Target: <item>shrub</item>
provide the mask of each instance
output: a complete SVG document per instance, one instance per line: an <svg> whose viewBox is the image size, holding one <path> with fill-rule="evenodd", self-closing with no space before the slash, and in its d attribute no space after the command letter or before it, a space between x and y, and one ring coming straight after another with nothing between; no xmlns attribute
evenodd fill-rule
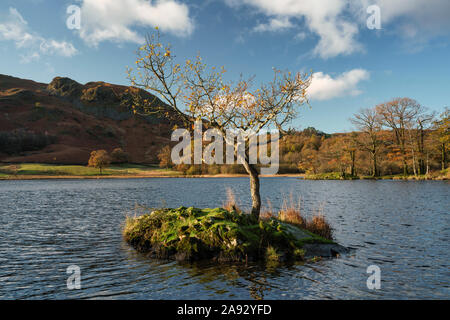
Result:
<svg viewBox="0 0 450 320"><path fill-rule="evenodd" d="M220 167L217 165L212 165L208 166L206 170L207 170L207 173L211 175L215 175L220 174L221 170L220 172Z"/></svg>
<svg viewBox="0 0 450 320"><path fill-rule="evenodd" d="M117 164L123 163L127 163L128 161L129 155L123 149L119 148L115 148L111 153L111 163L119 163Z"/></svg>
<svg viewBox="0 0 450 320"><path fill-rule="evenodd" d="M171 158L171 147L167 145L160 150L157 156L159 161L159 166L162 168L172 168L173 166L173 164Z"/></svg>
<svg viewBox="0 0 450 320"><path fill-rule="evenodd" d="M184 174L185 176L187 173L188 168L189 170L189 165L185 164L181 163L183 164L176 165L175 170L180 172Z"/></svg>
<svg viewBox="0 0 450 320"><path fill-rule="evenodd" d="M202 173L201 170L201 166L197 165L192 165L187 169L186 174L187 175L200 175Z"/></svg>

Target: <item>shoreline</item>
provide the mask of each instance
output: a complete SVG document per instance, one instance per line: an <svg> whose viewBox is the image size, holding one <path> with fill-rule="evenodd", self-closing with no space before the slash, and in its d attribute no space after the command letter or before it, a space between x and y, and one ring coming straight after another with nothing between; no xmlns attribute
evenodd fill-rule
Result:
<svg viewBox="0 0 450 320"><path fill-rule="evenodd" d="M249 176L245 174L229 174L207 175L178 175L149 174L145 175L94 175L90 176L74 175L22 175L0 176L0 181L5 181L12 180L10 181L25 180L82 180L115 179L142 179L165 178L183 178L187 179L192 178L248 178ZM305 174L278 174L276 175L261 175L260 178L296 178L311 181L363 181L361 180L369 181L449 181L449 179L441 177L424 179L416 178L390 177L383 177L375 179L373 178L349 179L315 179L306 177Z"/></svg>
<svg viewBox="0 0 450 320"><path fill-rule="evenodd" d="M236 178L249 177L245 174L229 174L207 175L158 175L108 175L88 176L66 175L22 175L2 177L0 175L0 181L15 180L64 180L75 179L79 180L88 179L124 179L167 178ZM281 177L300 178L304 178L304 174L281 174L277 175L261 175L260 178L272 178Z"/></svg>

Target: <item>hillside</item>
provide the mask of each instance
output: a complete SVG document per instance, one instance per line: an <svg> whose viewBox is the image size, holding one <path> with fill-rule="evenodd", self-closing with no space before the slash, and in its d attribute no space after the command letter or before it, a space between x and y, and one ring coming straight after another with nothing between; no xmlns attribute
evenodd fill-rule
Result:
<svg viewBox="0 0 450 320"><path fill-rule="evenodd" d="M153 116L145 117L133 114L130 108L130 91L139 89L101 82L90 82L83 85L68 78L56 77L49 85L4 75L0 75L0 162L29 162L71 164L86 164L92 150L103 149L110 151L117 147L121 147L128 153L132 163L156 163L158 150L169 142L171 130L174 124L164 118ZM140 89L139 93L143 98L154 99L152 95ZM170 108L157 98L153 104L166 107L168 112L171 112Z"/></svg>

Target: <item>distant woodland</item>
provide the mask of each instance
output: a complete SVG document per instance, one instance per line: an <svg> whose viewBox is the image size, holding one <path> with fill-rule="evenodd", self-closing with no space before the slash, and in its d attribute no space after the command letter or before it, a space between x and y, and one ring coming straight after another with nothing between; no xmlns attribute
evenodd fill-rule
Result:
<svg viewBox="0 0 450 320"><path fill-rule="evenodd" d="M450 132L449 107L441 115L430 111L411 98L398 98L371 108L361 110L350 118L356 131L345 133L328 134L310 127L303 130L291 130L290 134L284 137L280 143L280 168L279 173L303 173L314 175L333 173L336 177L349 178L358 176L375 177L390 175L426 175L432 172L442 171L447 168L449 154ZM172 167L187 174L220 174L245 173L241 165L183 165L174 166L170 160L170 147L166 146L159 151L160 167Z"/></svg>

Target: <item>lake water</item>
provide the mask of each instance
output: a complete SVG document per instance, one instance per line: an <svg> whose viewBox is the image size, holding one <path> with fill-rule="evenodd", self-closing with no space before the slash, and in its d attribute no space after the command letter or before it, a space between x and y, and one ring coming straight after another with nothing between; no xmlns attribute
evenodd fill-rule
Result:
<svg viewBox="0 0 450 320"><path fill-rule="evenodd" d="M262 265L243 266L234 264L189 264L152 260L136 252L123 241L120 228L126 215L138 204L150 207L177 207L181 206L214 207L223 204L227 187L231 187L240 197L243 206L250 205L248 178L215 178L201 179L168 178L162 179L70 180L0 181L0 299L260 299L450 299L450 220L449 181L306 181L294 178L263 178L261 184L263 199L270 199L276 209L289 194L302 199L303 211L306 216L320 209L335 228L335 239L342 245L354 248L351 253L338 258L275 268L267 268ZM367 276L366 270L369 265L378 265L381 270L381 290L369 290L366 285ZM68 290L66 284L68 276L66 268L75 264L81 268L81 290Z"/></svg>

